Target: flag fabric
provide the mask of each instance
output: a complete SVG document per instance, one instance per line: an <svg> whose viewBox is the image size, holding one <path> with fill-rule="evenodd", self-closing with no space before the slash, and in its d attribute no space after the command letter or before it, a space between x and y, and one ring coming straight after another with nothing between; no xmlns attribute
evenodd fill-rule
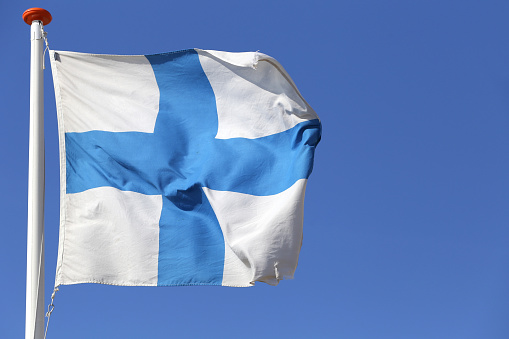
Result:
<svg viewBox="0 0 509 339"><path fill-rule="evenodd" d="M302 242L304 192L313 164L314 150L321 137L321 124L316 114L302 97L288 74L275 59L258 52L236 53L192 49L164 54L132 56L103 55L58 51L50 51L57 107L60 145L61 211L56 286L81 283L98 283L131 286L221 285L226 286L251 286L258 280L275 286L282 278L293 278Z"/></svg>

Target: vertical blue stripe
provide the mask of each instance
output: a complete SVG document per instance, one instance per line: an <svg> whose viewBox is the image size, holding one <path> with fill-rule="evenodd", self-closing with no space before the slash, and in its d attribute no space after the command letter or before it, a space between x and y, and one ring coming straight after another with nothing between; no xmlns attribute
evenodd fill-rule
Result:
<svg viewBox="0 0 509 339"><path fill-rule="evenodd" d="M154 133L164 137L159 139L161 148L169 148L173 152L165 159L167 166L161 171L166 171L165 179L161 186L163 193L163 209L160 222L159 249L158 285L192 285L196 284L213 285L221 285L224 263L224 240L218 221L200 185L203 157L217 130L217 117L214 93L200 64L198 54L193 50L179 52L146 56L153 68L160 92L159 112Z"/></svg>

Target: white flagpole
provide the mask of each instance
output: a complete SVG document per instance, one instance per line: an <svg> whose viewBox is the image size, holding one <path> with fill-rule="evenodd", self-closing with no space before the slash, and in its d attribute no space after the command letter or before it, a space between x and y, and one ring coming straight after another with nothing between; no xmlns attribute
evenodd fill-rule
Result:
<svg viewBox="0 0 509 339"><path fill-rule="evenodd" d="M51 21L51 14L42 8L31 8L23 13L23 20L31 26L30 100L29 162L28 207L27 253L26 300L26 312L25 339L42 339L44 335L44 190L45 180L44 157L44 123L43 78L43 40L42 27Z"/></svg>

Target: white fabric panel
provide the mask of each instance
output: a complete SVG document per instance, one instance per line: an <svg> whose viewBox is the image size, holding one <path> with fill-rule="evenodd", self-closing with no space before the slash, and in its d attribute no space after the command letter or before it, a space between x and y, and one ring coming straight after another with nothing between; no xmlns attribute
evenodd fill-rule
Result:
<svg viewBox="0 0 509 339"><path fill-rule="evenodd" d="M117 132L124 132L133 131L153 133L159 107L159 90L151 64L145 56L125 56L99 55L58 51L50 51L56 94L61 99L56 101L60 105L58 112L65 112L63 119L65 132L84 132L94 130Z"/></svg>
<svg viewBox="0 0 509 339"><path fill-rule="evenodd" d="M158 269L159 234L159 222L162 206L162 197L158 195L144 195L136 192L122 191L112 187L99 187L79 193L65 195L65 200L67 215L65 215L65 228L61 230L60 236L63 241L57 264L56 286L61 284L94 283L121 285L157 285Z"/></svg>
<svg viewBox="0 0 509 339"><path fill-rule="evenodd" d="M300 179L290 188L278 194L269 196L256 196L234 192L212 190L208 188L203 189L217 217L225 239L225 259L223 281L223 286L248 286L253 285L255 281L261 281L275 286L282 278L291 279L297 266L302 239L304 196L307 179Z"/></svg>
<svg viewBox="0 0 509 339"><path fill-rule="evenodd" d="M215 94L218 117L218 130L216 138L221 139L238 138L247 138L251 139L263 137L285 131L306 120L318 119L317 115L301 96L292 80L280 64L274 59L264 54L256 52L240 53L233 53L214 51L208 51L196 49L199 55L200 62Z"/></svg>
<svg viewBox="0 0 509 339"><path fill-rule="evenodd" d="M207 57L212 57L235 66L255 68L256 65L259 59L260 55L271 58L261 53L255 52L234 52L236 53L222 51L210 50L205 50L195 49L198 53L200 57L200 61Z"/></svg>

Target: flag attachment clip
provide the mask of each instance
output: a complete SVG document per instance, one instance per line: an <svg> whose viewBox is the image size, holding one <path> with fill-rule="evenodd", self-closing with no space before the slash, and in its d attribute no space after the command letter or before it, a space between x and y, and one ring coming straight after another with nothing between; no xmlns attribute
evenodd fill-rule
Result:
<svg viewBox="0 0 509 339"><path fill-rule="evenodd" d="M53 292L51 296L51 301L49 305L48 306L48 310L45 315L47 317L47 321L46 328L44 334L44 339L46 339L47 332L48 330L50 317L55 308L54 301L55 296L56 292L60 289L57 287L55 287Z"/></svg>
<svg viewBox="0 0 509 339"><path fill-rule="evenodd" d="M49 49L49 45L47 37L47 33L48 32L44 31L44 27L45 26L41 25L41 33L42 37L44 40L46 48L44 49L42 59L42 65L43 71L45 68L45 54Z"/></svg>

